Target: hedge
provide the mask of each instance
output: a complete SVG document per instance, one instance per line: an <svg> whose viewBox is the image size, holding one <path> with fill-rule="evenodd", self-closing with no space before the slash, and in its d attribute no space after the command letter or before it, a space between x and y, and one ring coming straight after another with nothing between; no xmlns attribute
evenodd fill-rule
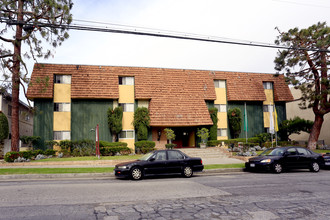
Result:
<svg viewBox="0 0 330 220"><path fill-rule="evenodd" d="M176 145L178 144L172 144L174 143L170 144L165 144L165 147L168 149L172 149L178 146Z"/></svg>
<svg viewBox="0 0 330 220"><path fill-rule="evenodd" d="M131 149L127 147L121 146L117 146L113 147L101 147L100 150L100 154L103 156L113 156L117 154L118 153L122 155L127 155L131 153Z"/></svg>
<svg viewBox="0 0 330 220"><path fill-rule="evenodd" d="M102 147L127 147L127 143L123 142L111 142L103 141L99 141L99 146Z"/></svg>
<svg viewBox="0 0 330 220"><path fill-rule="evenodd" d="M145 154L146 153L154 150L155 148L155 142L151 141L137 141L139 142L135 142L135 149L136 153L141 153Z"/></svg>

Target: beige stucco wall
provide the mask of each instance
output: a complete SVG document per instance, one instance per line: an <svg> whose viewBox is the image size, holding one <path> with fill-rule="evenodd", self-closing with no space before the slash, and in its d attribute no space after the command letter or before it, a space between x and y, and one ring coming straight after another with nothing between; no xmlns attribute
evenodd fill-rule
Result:
<svg viewBox="0 0 330 220"><path fill-rule="evenodd" d="M287 119L292 119L296 116L298 116L301 118L305 118L303 119L314 121L314 117L315 117L313 112L312 109L309 109L303 110L299 108L298 103L300 103L300 101L294 101L286 104ZM324 140L326 145L330 145L330 113L328 113L324 118L324 122L322 126L321 132L319 138L319 140ZM304 132L303 131L300 135L294 134L290 136L290 139L298 141L308 141L309 135L308 133ZM297 90L293 88L290 88L292 94L295 100L300 98L301 94L300 90Z"/></svg>

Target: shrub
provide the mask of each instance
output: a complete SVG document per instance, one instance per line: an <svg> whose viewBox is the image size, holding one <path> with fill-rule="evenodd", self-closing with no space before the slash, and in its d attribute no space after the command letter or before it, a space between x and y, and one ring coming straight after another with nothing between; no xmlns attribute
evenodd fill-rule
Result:
<svg viewBox="0 0 330 220"><path fill-rule="evenodd" d="M34 148L32 147L36 145L41 141L41 137L39 136L21 136L20 139L23 143L23 144L27 144L29 146L27 147Z"/></svg>
<svg viewBox="0 0 330 220"><path fill-rule="evenodd" d="M47 148L48 149L53 149L54 144L55 145L58 145L58 142L56 141L51 140L47 140L46 142L45 140L45 145Z"/></svg>
<svg viewBox="0 0 330 220"><path fill-rule="evenodd" d="M15 162L13 161L22 155L18 152L14 151L9 151L11 152L7 152L5 155L4 160L7 162Z"/></svg>
<svg viewBox="0 0 330 220"><path fill-rule="evenodd" d="M100 154L103 156L113 156L117 154L118 153L123 154L121 155L126 155L131 153L131 149L127 147L121 146L114 146L116 147L112 146L114 147L104 147L100 148Z"/></svg>
<svg viewBox="0 0 330 220"><path fill-rule="evenodd" d="M134 118L133 125L137 132L137 139L140 140L147 140L148 136L148 128L150 124L150 120L148 108L144 107L140 107L136 109L134 113Z"/></svg>
<svg viewBox="0 0 330 220"><path fill-rule="evenodd" d="M95 155L95 145L94 141L86 139L83 140L73 141L72 140L71 152L72 156L90 156Z"/></svg>
<svg viewBox="0 0 330 220"><path fill-rule="evenodd" d="M39 149L37 150L33 150L32 152L32 156L35 157L40 154L40 155L44 155L44 151Z"/></svg>
<svg viewBox="0 0 330 220"><path fill-rule="evenodd" d="M56 151L52 149L48 149L44 151L44 154L48 156L51 156L49 155L54 156L55 156L56 152Z"/></svg>
<svg viewBox="0 0 330 220"><path fill-rule="evenodd" d="M139 142L135 142L135 149L136 153L146 153L154 150L155 148L155 142L151 141L137 141Z"/></svg>
<svg viewBox="0 0 330 220"><path fill-rule="evenodd" d="M99 146L102 147L119 147L117 146L127 147L127 143L123 142L111 142L103 141L99 141Z"/></svg>
<svg viewBox="0 0 330 220"><path fill-rule="evenodd" d="M209 108L209 113L212 120L213 124L210 128L210 140L217 140L217 130L218 116L217 118L218 109L216 108Z"/></svg>
<svg viewBox="0 0 330 220"><path fill-rule="evenodd" d="M0 142L1 142L8 137L9 131L9 127L8 120L5 114L0 111Z"/></svg>
<svg viewBox="0 0 330 220"><path fill-rule="evenodd" d="M197 132L197 136L201 138L203 144L205 144L209 136L209 130L206 128L201 128L203 129L198 129Z"/></svg>
<svg viewBox="0 0 330 220"><path fill-rule="evenodd" d="M207 141L207 146L215 147L216 146L220 145L223 141L224 140L211 140Z"/></svg>
<svg viewBox="0 0 330 220"><path fill-rule="evenodd" d="M30 159L34 156L33 155L32 151L28 150L29 151L21 151L20 153L21 157L25 158L26 159Z"/></svg>
<svg viewBox="0 0 330 220"><path fill-rule="evenodd" d="M59 146L60 146L62 150L68 150L70 152L71 149L73 144L71 140L62 140L61 142L60 140Z"/></svg>
<svg viewBox="0 0 330 220"><path fill-rule="evenodd" d="M176 147L178 145L176 144L165 144L166 149L172 149Z"/></svg>
<svg viewBox="0 0 330 220"><path fill-rule="evenodd" d="M232 137L237 138L241 132L242 121L241 110L239 108L235 108L233 109L229 109L228 112L228 117L229 125L232 136Z"/></svg>

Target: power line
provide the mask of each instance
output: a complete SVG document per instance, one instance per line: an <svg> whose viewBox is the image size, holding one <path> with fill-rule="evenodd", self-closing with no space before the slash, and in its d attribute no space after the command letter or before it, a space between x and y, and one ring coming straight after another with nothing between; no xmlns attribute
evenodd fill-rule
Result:
<svg viewBox="0 0 330 220"><path fill-rule="evenodd" d="M33 26L66 29L79 30L101 32L112 33L127 34L143 36L147 36L167 38L187 40L200 41L205 42L220 43L236 45L247 46L261 47L265 48L284 49L301 50L310 51L314 51L330 53L330 50L315 48L291 47L282 46L273 44L259 43L247 42L243 42L223 40L219 37L215 37L196 35L191 35L185 34L181 35L177 34L156 32L150 31L143 31L120 29L108 28L91 26L71 25L62 25L45 23L37 22L30 22L20 21L4 18L0 18L0 22L5 22L9 25L25 25L28 27L35 27Z"/></svg>

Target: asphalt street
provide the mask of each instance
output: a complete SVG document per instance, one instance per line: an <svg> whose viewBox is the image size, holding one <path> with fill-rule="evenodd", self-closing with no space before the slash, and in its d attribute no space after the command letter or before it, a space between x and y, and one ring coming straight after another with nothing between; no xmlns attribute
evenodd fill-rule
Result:
<svg viewBox="0 0 330 220"><path fill-rule="evenodd" d="M322 170L318 173L313 173L306 170L301 170L281 174L261 173L239 173L204 175L197 175L192 178L187 179L179 177L158 177L148 178L141 181L122 180L111 177L75 179L12 180L0 181L0 219L100 219L104 220L125 219L240 219L253 219L329 219L330 213L330 170Z"/></svg>

